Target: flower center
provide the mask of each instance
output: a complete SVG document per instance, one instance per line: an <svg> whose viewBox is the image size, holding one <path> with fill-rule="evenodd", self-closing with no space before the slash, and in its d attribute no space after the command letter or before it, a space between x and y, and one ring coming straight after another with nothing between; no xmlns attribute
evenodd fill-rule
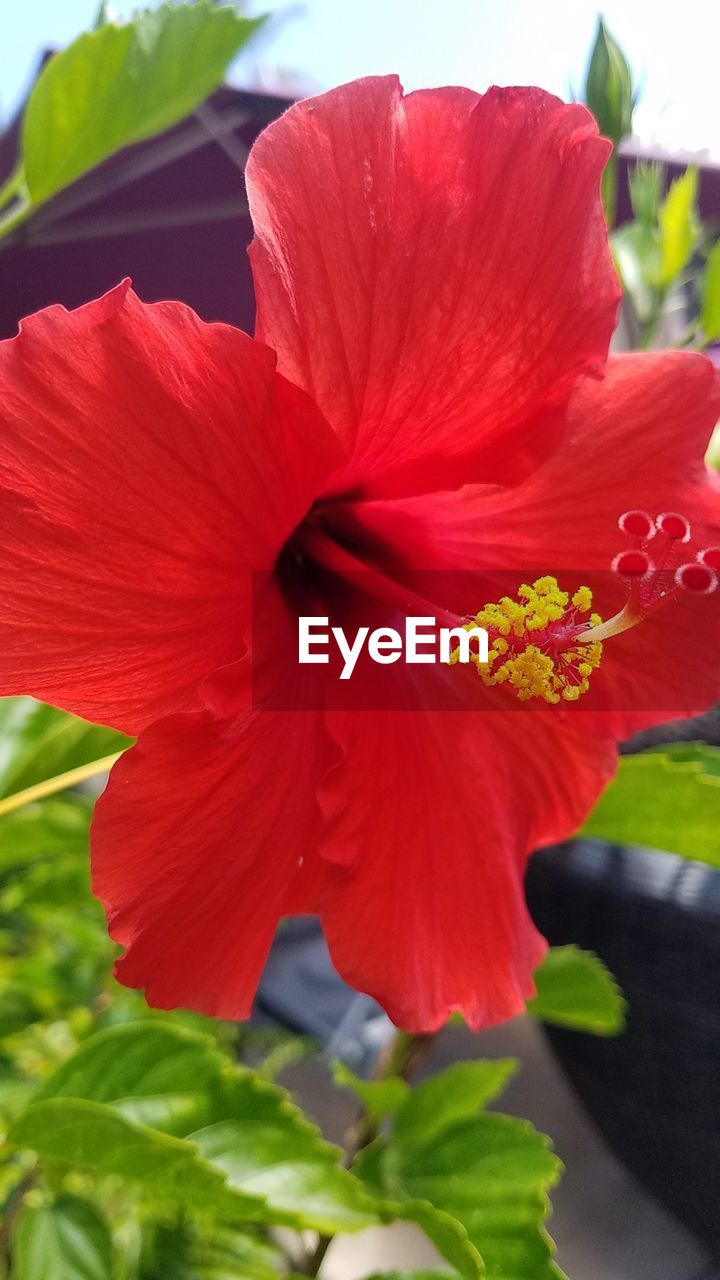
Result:
<svg viewBox="0 0 720 1280"><path fill-rule="evenodd" d="M588 629L602 625L599 615L591 613L592 591L583 585L571 596L560 588L556 579L549 575L520 586L515 599L505 595L499 602L487 605L465 624L466 630L478 625L488 632L488 663L481 663L477 654L470 656L485 685L506 684L522 702L536 697L553 704L562 701L576 701L588 688L593 671L600 665L603 645L599 642L580 644L577 637ZM458 646L451 655L451 664L458 661L460 651Z"/></svg>
<svg viewBox="0 0 720 1280"><path fill-rule="evenodd" d="M676 512L661 513L654 521L645 511L636 510L623 513L617 524L632 544L613 559L611 569L625 584L626 600L621 610L605 622L592 610L592 591L582 585L571 595L560 587L556 578L549 575L520 586L514 599L508 596L483 608L463 626L468 630L477 625L486 629L489 643L488 662L482 664L477 654L471 658L485 685L505 684L522 702L536 697L552 704L577 701L589 688L593 673L600 665L605 641L635 626L683 592L705 595L716 589L720 572L720 546L697 550L693 559L687 558L692 529L686 517ZM450 656L451 665L459 660L459 646Z"/></svg>

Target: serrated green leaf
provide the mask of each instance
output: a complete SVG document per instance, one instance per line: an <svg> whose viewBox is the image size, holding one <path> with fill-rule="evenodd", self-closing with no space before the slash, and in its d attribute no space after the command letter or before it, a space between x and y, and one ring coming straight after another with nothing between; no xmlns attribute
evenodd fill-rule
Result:
<svg viewBox="0 0 720 1280"><path fill-rule="evenodd" d="M50 1205L24 1208L12 1237L12 1280L111 1280L113 1272L113 1248L108 1226L96 1207L87 1201L70 1196L59 1199Z"/></svg>
<svg viewBox="0 0 720 1280"><path fill-rule="evenodd" d="M423 1081L410 1091L396 1115L394 1133L405 1143L427 1143L462 1119L473 1117L499 1095L516 1072L519 1064L513 1059L458 1061L447 1068Z"/></svg>
<svg viewBox="0 0 720 1280"><path fill-rule="evenodd" d="M561 1274L552 1259L553 1247L543 1225L549 1209L547 1193L559 1176L561 1165L550 1149L548 1140L525 1121L493 1113L476 1114L475 1099L481 1096L482 1079L478 1077L476 1094L467 1087L468 1110L450 1121L451 1107L446 1112L449 1123L439 1130L429 1126L423 1142L410 1127L377 1140L357 1159L357 1171L379 1200L385 1194L389 1211L417 1220L449 1262L466 1276L471 1274L474 1256L467 1253L467 1243L475 1252L475 1274L486 1274L498 1280L556 1280ZM467 1234L466 1249L462 1249L463 1237L449 1237L455 1251L448 1250L448 1241L433 1235L433 1215L443 1214L445 1224L456 1224Z"/></svg>
<svg viewBox="0 0 720 1280"><path fill-rule="evenodd" d="M552 1259L552 1245L542 1225L548 1211L547 1191L558 1180L561 1164L550 1150L548 1140L523 1121L503 1115L485 1113L472 1120L463 1120L421 1149L414 1143L406 1148L400 1143L387 1148L386 1177L391 1186L399 1185L412 1200L426 1200L461 1223L483 1259L488 1275L498 1280L554 1280L560 1274Z"/></svg>
<svg viewBox="0 0 720 1280"><path fill-rule="evenodd" d="M0 698L0 798L4 798L52 777L124 749L132 740L112 729L94 725L58 709L38 702L30 698Z"/></svg>
<svg viewBox="0 0 720 1280"><path fill-rule="evenodd" d="M141 13L129 24L106 23L83 35L47 63L31 91L22 126L22 149L27 187L34 206L42 202L120 149L159 133L189 114L219 83L228 64L255 31L260 20L240 17L231 6L201 0L197 3L163 4L156 10Z"/></svg>
<svg viewBox="0 0 720 1280"><path fill-rule="evenodd" d="M549 949L534 976L537 992L536 996L527 1003L527 1011L540 1020L557 1025L598 1035L616 1035L623 1030L625 1023L625 1001L611 973L596 954L571 945Z"/></svg>
<svg viewBox="0 0 720 1280"><path fill-rule="evenodd" d="M708 342L713 342L720 338L720 238L712 248L706 260L702 291L701 325L704 336Z"/></svg>
<svg viewBox="0 0 720 1280"><path fill-rule="evenodd" d="M361 1229L377 1221L376 1211L356 1178L340 1166L340 1152L322 1139L319 1133L291 1103L287 1094L252 1074L238 1070L225 1076L223 1090L214 1101L214 1112L206 1125L188 1135L205 1157L226 1174L230 1185L247 1193L265 1198L278 1219L296 1227L315 1229L324 1234Z"/></svg>
<svg viewBox="0 0 720 1280"><path fill-rule="evenodd" d="M412 1199L406 1196L402 1187L387 1178L386 1160L390 1143L388 1138L380 1137L362 1150L354 1163L353 1168L375 1198L384 1221L405 1220L419 1226L441 1255L466 1280L476 1280L485 1275L484 1263L463 1224L437 1206L425 1200Z"/></svg>
<svg viewBox="0 0 720 1280"><path fill-rule="evenodd" d="M605 791L580 833L613 843L636 845L663 850L720 868L720 750L697 743L691 750L684 744L680 747L622 758L617 776Z"/></svg>
<svg viewBox="0 0 720 1280"><path fill-rule="evenodd" d="M442 1256L467 1280L474 1280L486 1274L484 1261L463 1224L454 1216L428 1200L412 1199L391 1204L391 1217L413 1223L421 1229Z"/></svg>
<svg viewBox="0 0 720 1280"><path fill-rule="evenodd" d="M388 1115L396 1111L408 1093L409 1087L406 1081L398 1077L390 1077L378 1080L363 1080L356 1076L342 1061L334 1061L332 1069L334 1083L339 1087L351 1090L362 1104L365 1111L373 1122L378 1123Z"/></svg>
<svg viewBox="0 0 720 1280"><path fill-rule="evenodd" d="M172 1024L153 1021L147 1024L130 1023L99 1032L80 1045L75 1053L33 1095L36 1102L52 1098L79 1098L112 1105L129 1118L166 1133L184 1136L208 1121L212 1113L214 1092L219 1089L226 1062L209 1039L194 1034Z"/></svg>
<svg viewBox="0 0 720 1280"><path fill-rule="evenodd" d="M680 177L673 181L658 213L661 246L660 283L665 286L669 285L687 265L698 240L699 224L697 212L698 169L691 165Z"/></svg>
<svg viewBox="0 0 720 1280"><path fill-rule="evenodd" d="M168 1023L150 1021L114 1027L90 1037L62 1067L38 1089L28 1115L49 1106L75 1106L73 1098L102 1111L108 1134L97 1159L112 1162L112 1123L123 1121L117 1131L118 1175L130 1176L137 1145L159 1143L160 1176L167 1151L160 1140L170 1136L184 1140L184 1161L188 1146L203 1168L226 1185L226 1190L252 1206L254 1220L278 1222L328 1233L357 1230L378 1220L372 1204L358 1180L341 1167L339 1150L324 1141L318 1131L291 1102L288 1094L251 1071L230 1065L205 1037ZM15 1131L11 1139L21 1143L27 1135L20 1117L20 1139ZM91 1148L94 1142L91 1124L85 1139ZM38 1124L33 1129L34 1140L38 1140ZM83 1113L75 1117L79 1129Z"/></svg>
<svg viewBox="0 0 720 1280"><path fill-rule="evenodd" d="M69 1098L51 1098L30 1105L11 1125L7 1141L17 1148L28 1149L59 1164L93 1173L97 1177L117 1177L142 1188L158 1201L235 1213L263 1221L263 1202L239 1192L235 1194L227 1187L222 1172L200 1157L194 1144L133 1122L113 1107L83 1099Z"/></svg>

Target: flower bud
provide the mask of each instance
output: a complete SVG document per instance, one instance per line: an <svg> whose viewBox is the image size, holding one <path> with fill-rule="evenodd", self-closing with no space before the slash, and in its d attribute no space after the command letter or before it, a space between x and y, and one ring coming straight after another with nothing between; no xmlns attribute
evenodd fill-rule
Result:
<svg viewBox="0 0 720 1280"><path fill-rule="evenodd" d="M588 67L585 88L585 102L595 117L602 134L611 139L616 146L631 133L634 102L632 79L630 68L623 52L608 31L601 16L593 50Z"/></svg>

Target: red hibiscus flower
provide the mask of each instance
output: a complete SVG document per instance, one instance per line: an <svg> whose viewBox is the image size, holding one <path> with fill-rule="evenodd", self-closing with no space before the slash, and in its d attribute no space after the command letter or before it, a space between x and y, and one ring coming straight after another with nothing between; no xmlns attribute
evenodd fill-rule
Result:
<svg viewBox="0 0 720 1280"><path fill-rule="evenodd" d="M618 297L598 195L600 171L609 151L586 111L534 90L435 90L403 96L395 78L363 80L294 107L256 142L246 173L256 235L251 252L259 310L256 341L224 325L206 325L180 303L144 305L124 286L71 314L54 307L24 322L19 337L0 346L2 593L0 605L0 693L27 693L140 736L114 769L93 826L93 877L123 955L117 973L161 1008L180 1004L227 1017L246 1016L278 919L294 912L319 913L338 971L410 1030L429 1030L460 1009L475 1028L519 1012L544 947L524 907L523 870L530 850L575 830L614 770L616 737L672 708L697 709L717 695L715 581L720 501L702 462L719 403L715 371L703 357L683 352L606 358ZM253 580L281 637L287 618L337 607L356 617L352 575L363 573L363 603L404 610L404 571L426 572L438 611L464 617L485 606L493 665L443 668L449 704L436 710L284 708L271 698L283 658L256 653L252 698L247 688ZM451 574L504 574L520 594L461 599ZM604 624L592 617L585 574L601 574Z"/></svg>

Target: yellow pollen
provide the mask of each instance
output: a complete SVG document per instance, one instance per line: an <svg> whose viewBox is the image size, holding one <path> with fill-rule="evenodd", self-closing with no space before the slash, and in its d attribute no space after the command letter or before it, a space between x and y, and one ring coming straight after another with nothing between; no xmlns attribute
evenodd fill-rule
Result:
<svg viewBox="0 0 720 1280"><path fill-rule="evenodd" d="M538 697L548 703L575 702L588 691L593 671L600 665L603 648L602 642L580 642L578 636L589 628L599 626L601 622L599 615L592 612L592 591L586 586L580 586L571 597L561 589L553 576L546 576L518 588L516 600L506 596L497 602L485 605L465 626L466 631L477 625L488 631L488 663L481 663L477 654L470 657L483 681L487 686L505 684L521 702ZM450 655L451 665L459 661L459 646Z"/></svg>

